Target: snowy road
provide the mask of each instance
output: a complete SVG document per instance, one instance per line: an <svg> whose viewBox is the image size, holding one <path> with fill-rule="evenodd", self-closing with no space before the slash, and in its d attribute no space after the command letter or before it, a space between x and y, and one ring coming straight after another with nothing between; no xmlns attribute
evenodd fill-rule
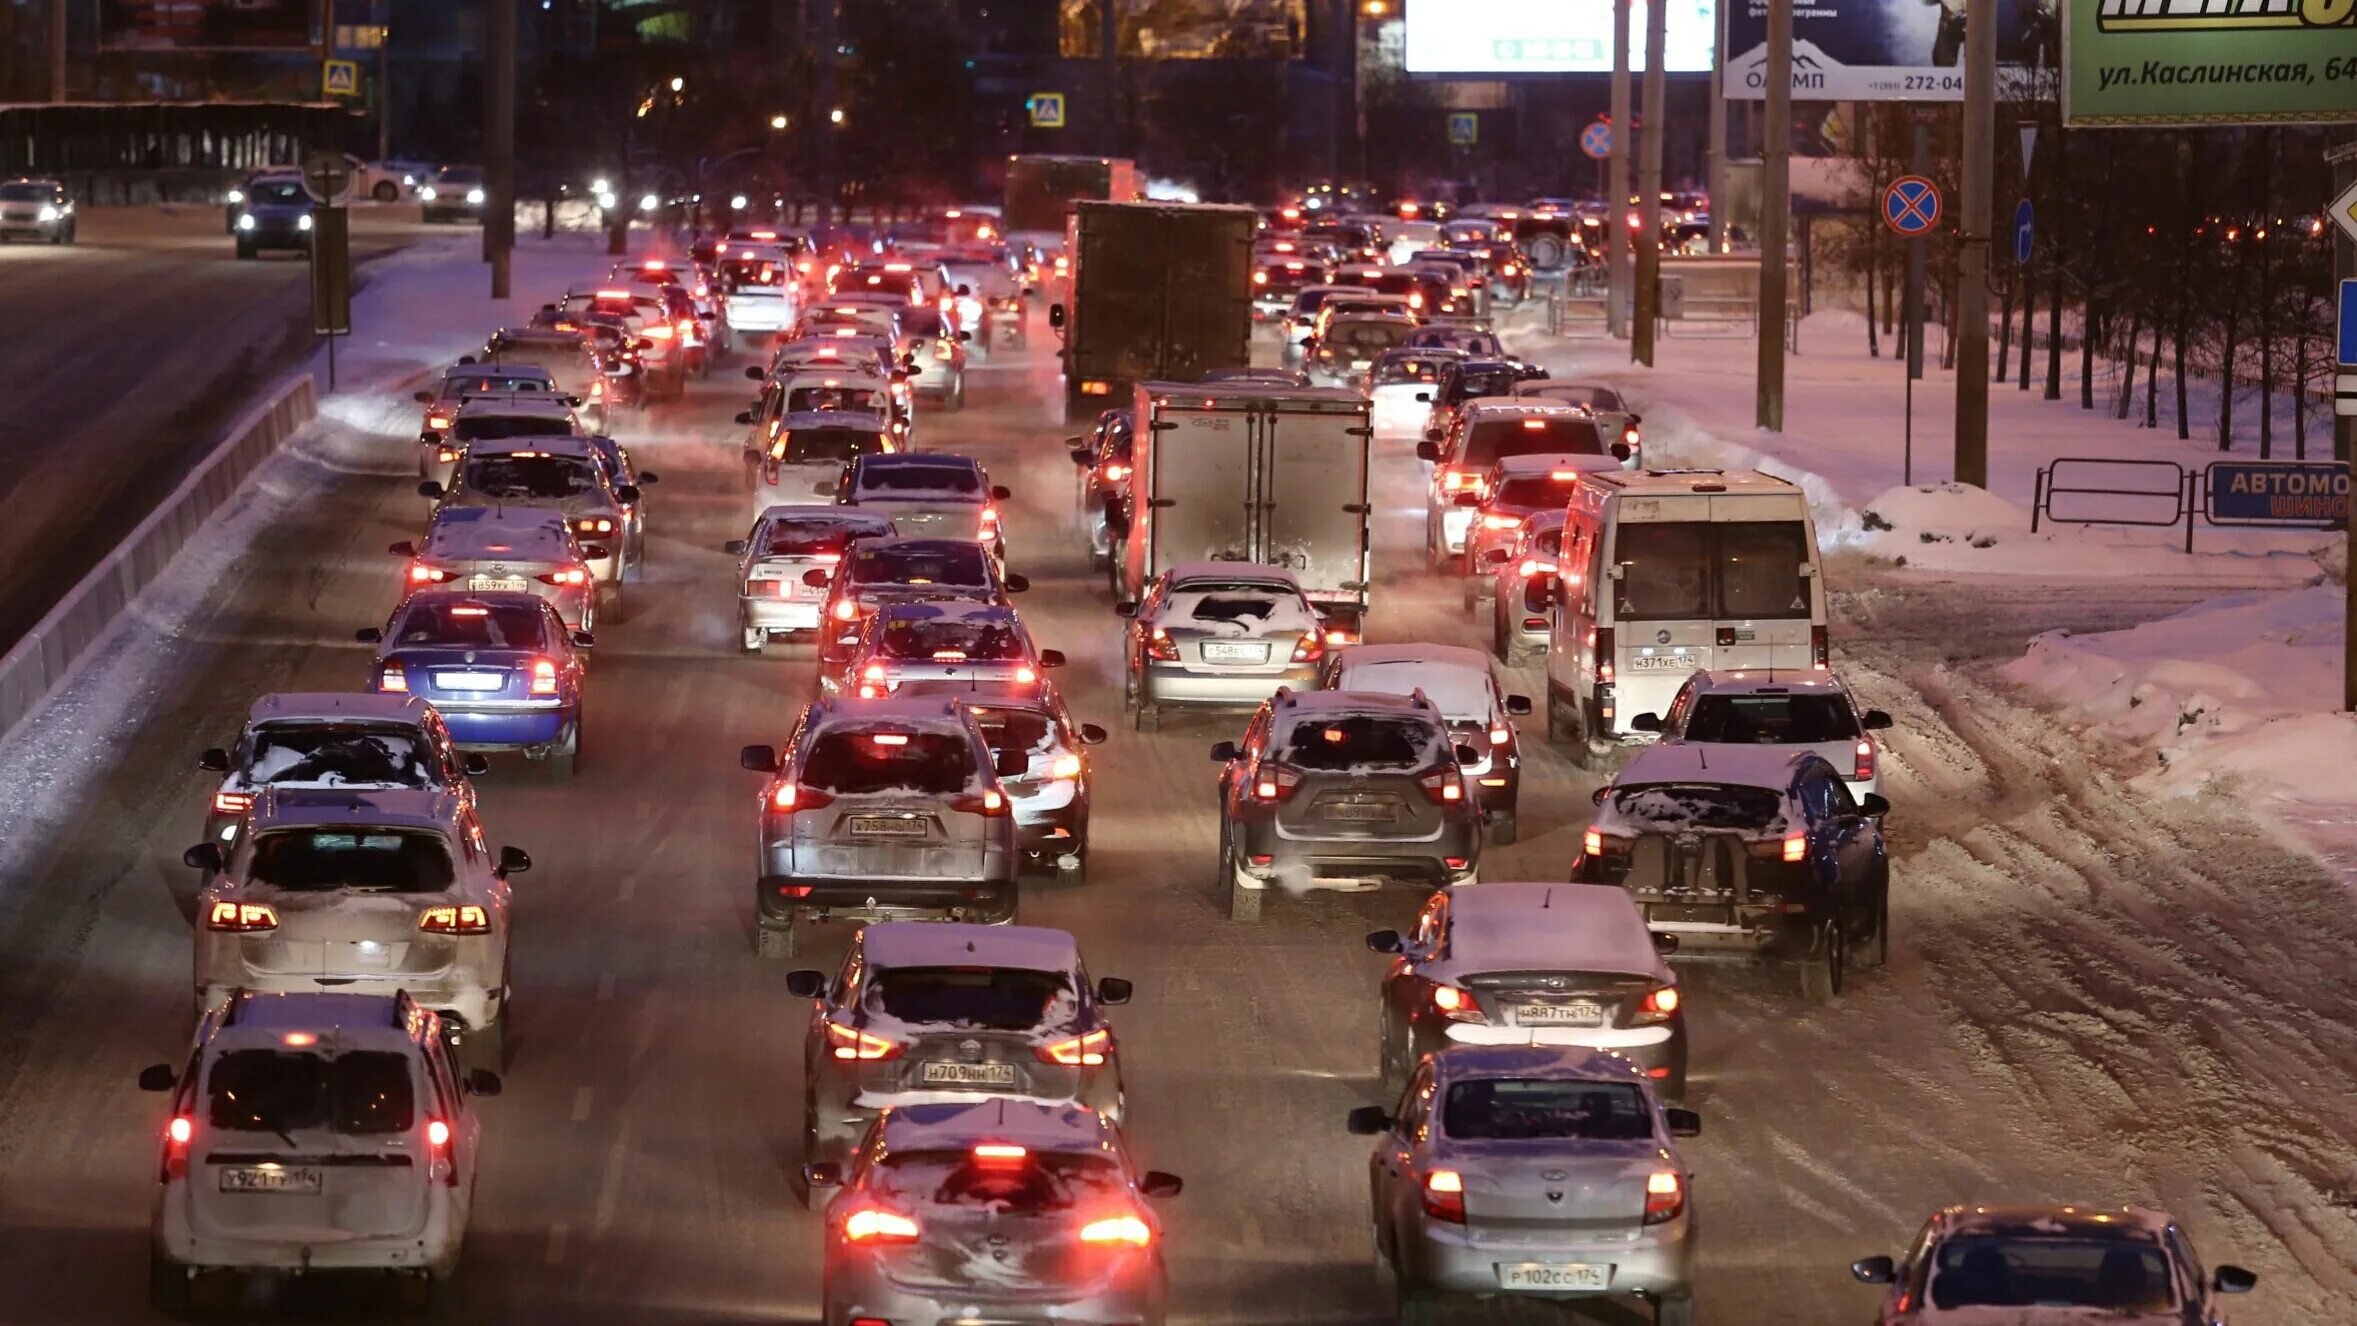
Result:
<svg viewBox="0 0 2357 1326"><path fill-rule="evenodd" d="M1851 1257L1899 1250L1929 1207L1952 1200L2159 1201L2186 1220L2203 1255L2261 1272L2237 1326L2357 1319L2356 1108L2345 1079L2357 1052L2357 930L2338 884L2215 801L2151 802L2122 788L2121 769L1992 680L2038 630L2114 628L2216 592L2218 587L1939 584L1843 558L1835 655L1871 703L1897 715L1885 776L1894 811L1894 960L1830 1008L1805 1009L1781 976L1701 967L1688 973L1702 1256L1698 1319L1721 1326L1866 1320L1874 1300L1844 1270ZM810 1322L817 1306L818 1223L792 1199L802 1010L747 944L754 780L735 766L738 744L776 739L808 684L807 664L745 659L734 643L734 565L717 547L742 533L733 366L626 430L642 466L655 469L649 571L627 623L601 631L581 780L558 788L498 768L482 787L492 837L530 849L539 867L518 884L516 1061L488 1119L464 1319L513 1323ZM1050 357L979 366L965 413L924 419L921 446L972 451L1017 492L1007 522L1035 636L1073 656L1064 680L1078 718L1105 723L1089 884L1026 886L1024 920L1074 930L1094 972L1134 978L1138 995L1119 1017L1140 1159L1188 1179L1168 1214L1175 1319L1191 1323L1388 1321L1368 1259L1362 1141L1344 1133L1344 1111L1373 1099L1376 977L1360 934L1412 916L1405 892L1272 902L1258 927L1228 923L1213 891L1210 745L1228 725L1176 722L1148 737L1119 724L1115 618L1081 551ZM59 814L20 816L0 869L0 1225L12 1320L105 1324L145 1319L141 1288L157 1101L131 1088L141 1064L178 1056L188 1023L188 928L166 896L209 789L193 754L228 737L257 691L354 686L368 658L349 632L379 620L395 589L386 542L414 535L425 511L407 485L415 407L398 393L345 410L257 499L286 510L210 578L204 600L118 723L98 693L53 711L0 754L0 778L69 777L74 742L108 751L100 775ZM1375 639L1483 644L1450 581L1423 570L1417 466L1397 450L1379 463ZM1521 843L1488 856L1486 879L1564 877L1594 784L1541 744L1532 728ZM307 1295L283 1319L330 1307Z"/></svg>

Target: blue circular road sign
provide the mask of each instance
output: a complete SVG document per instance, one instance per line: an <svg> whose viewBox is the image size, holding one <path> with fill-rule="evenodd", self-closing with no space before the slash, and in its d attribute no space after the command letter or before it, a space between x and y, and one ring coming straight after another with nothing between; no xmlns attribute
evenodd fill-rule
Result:
<svg viewBox="0 0 2357 1326"><path fill-rule="evenodd" d="M1579 144L1584 154L1593 159L1602 159L1610 155L1612 150L1612 127L1608 121L1598 120L1585 127L1580 135Z"/></svg>
<svg viewBox="0 0 2357 1326"><path fill-rule="evenodd" d="M1882 195L1881 209L1885 224L1901 235L1911 237L1921 236L1932 230L1940 218L1942 207L1937 185L1924 177L1909 175L1894 179Z"/></svg>

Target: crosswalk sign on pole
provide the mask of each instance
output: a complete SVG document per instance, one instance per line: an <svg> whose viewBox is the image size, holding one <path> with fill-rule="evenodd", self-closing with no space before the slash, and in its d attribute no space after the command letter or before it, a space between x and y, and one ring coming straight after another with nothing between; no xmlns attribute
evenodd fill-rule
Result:
<svg viewBox="0 0 2357 1326"><path fill-rule="evenodd" d="M1026 102L1032 126L1039 128L1061 128L1066 126L1066 105L1065 94L1061 92L1040 92L1032 95Z"/></svg>
<svg viewBox="0 0 2357 1326"><path fill-rule="evenodd" d="M1478 114L1473 112L1458 112L1449 114L1447 123L1449 143L1458 146L1471 146L1478 142Z"/></svg>
<svg viewBox="0 0 2357 1326"><path fill-rule="evenodd" d="M359 95L359 67L356 61L330 59L323 62L322 77L323 95L351 97Z"/></svg>

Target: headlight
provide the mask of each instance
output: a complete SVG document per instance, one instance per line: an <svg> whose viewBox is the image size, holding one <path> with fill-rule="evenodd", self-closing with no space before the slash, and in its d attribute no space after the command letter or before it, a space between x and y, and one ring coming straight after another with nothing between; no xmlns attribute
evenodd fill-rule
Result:
<svg viewBox="0 0 2357 1326"><path fill-rule="evenodd" d="M237 228L242 231L252 231L256 226L256 219L250 214L241 214L237 221Z"/></svg>
<svg viewBox="0 0 2357 1326"><path fill-rule="evenodd" d="M402 183L404 187L415 187L416 183L414 175L408 174L402 175Z"/></svg>
<svg viewBox="0 0 2357 1326"><path fill-rule="evenodd" d="M485 200L485 192L480 188L471 188L466 195L466 202L471 205L481 205Z"/></svg>
<svg viewBox="0 0 2357 1326"><path fill-rule="evenodd" d="M58 220L61 214L56 206L52 204L45 204L39 209L38 220L42 222L48 222Z"/></svg>
<svg viewBox="0 0 2357 1326"><path fill-rule="evenodd" d="M302 231L309 231L313 228L314 222L312 215L307 213L298 217L298 229Z"/></svg>
<svg viewBox="0 0 2357 1326"><path fill-rule="evenodd" d="M438 192L432 185L419 187L418 194L422 201L434 201L438 196Z"/></svg>
<svg viewBox="0 0 2357 1326"><path fill-rule="evenodd" d="M245 196L241 190L232 188L226 195L226 201L230 204L242 204L245 200Z"/></svg>

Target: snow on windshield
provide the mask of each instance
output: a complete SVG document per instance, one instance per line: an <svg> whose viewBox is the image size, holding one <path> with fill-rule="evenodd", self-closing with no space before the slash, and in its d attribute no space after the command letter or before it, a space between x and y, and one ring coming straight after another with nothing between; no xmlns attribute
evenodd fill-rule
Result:
<svg viewBox="0 0 2357 1326"><path fill-rule="evenodd" d="M1315 631L1319 625L1315 614L1296 591L1266 586L1238 585L1195 587L1174 591L1167 598L1159 618L1166 626L1186 628L1200 633L1240 637Z"/></svg>
<svg viewBox="0 0 2357 1326"><path fill-rule="evenodd" d="M386 788L391 787L424 788L434 786L423 744L412 730L363 730L341 725L317 727L268 725L256 730L243 779L251 786Z"/></svg>
<svg viewBox="0 0 2357 1326"><path fill-rule="evenodd" d="M1079 1003L1068 974L1062 972L990 967L900 967L879 969L866 985L862 1010L908 1025L1010 1031L1068 1031L1079 1013Z"/></svg>
<svg viewBox="0 0 2357 1326"><path fill-rule="evenodd" d="M1362 769L1421 769L1440 763L1447 746L1445 730L1430 718L1400 714L1357 714L1325 716L1312 714L1297 719L1277 744L1277 762L1301 769L1344 771Z"/></svg>
<svg viewBox="0 0 2357 1326"><path fill-rule="evenodd" d="M1688 830L1734 830L1752 834L1780 833L1785 825L1782 796L1768 789L1724 784L1650 784L1615 789L1609 803L1616 814L1643 827L1659 831Z"/></svg>

